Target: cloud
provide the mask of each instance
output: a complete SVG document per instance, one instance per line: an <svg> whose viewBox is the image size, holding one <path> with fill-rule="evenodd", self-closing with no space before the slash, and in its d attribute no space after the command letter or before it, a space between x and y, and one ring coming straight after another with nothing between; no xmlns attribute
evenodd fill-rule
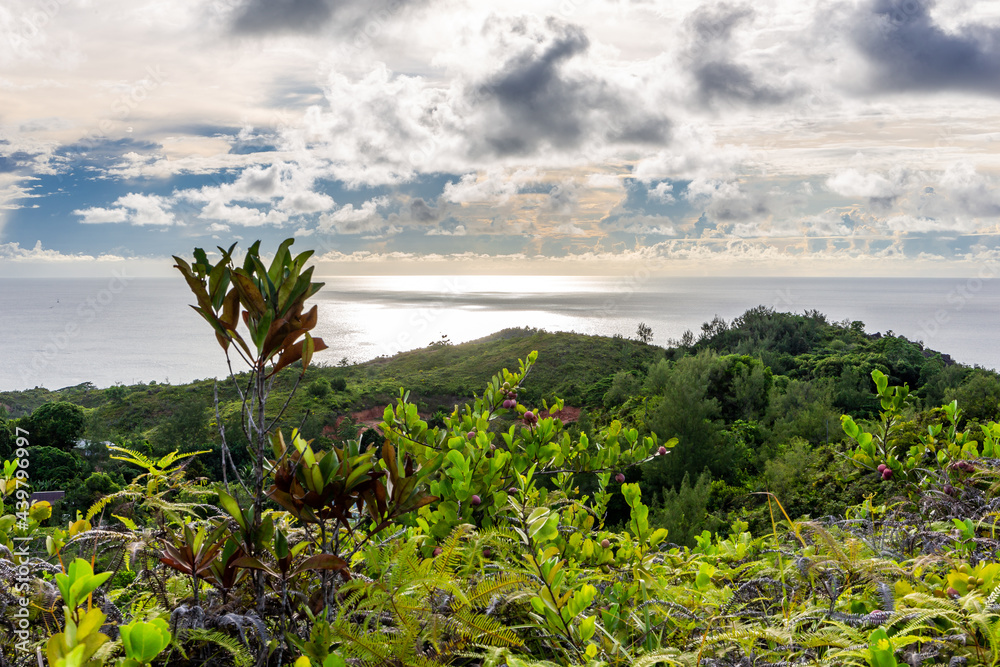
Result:
<svg viewBox="0 0 1000 667"><path fill-rule="evenodd" d="M467 94L473 101L473 106L484 110L486 122L481 125L486 151L500 156L533 154L544 148L571 149L581 147L595 134L612 143L663 144L667 139L671 122L658 110L637 105L624 87L582 66L591 42L581 27L550 17L543 21L535 17L493 18L484 30L484 37L494 45L493 54L500 62L499 66L468 87Z"/></svg>
<svg viewBox="0 0 1000 667"><path fill-rule="evenodd" d="M273 208L266 210L238 205L227 205L217 200L213 200L202 209L198 217L246 227L259 227L265 225L283 226L289 218L286 212Z"/></svg>
<svg viewBox="0 0 1000 667"><path fill-rule="evenodd" d="M762 73L755 72L747 65L735 60L734 32L741 26L752 22L755 15L754 8L747 4L736 5L723 2L717 4L702 6L690 15L685 24L687 28L689 43L682 56L696 84L696 95L702 106L713 106L721 102L734 102L757 106L778 104L787 101L797 93L794 87L782 83L765 81Z"/></svg>
<svg viewBox="0 0 1000 667"><path fill-rule="evenodd" d="M112 209L99 207L93 207L88 209L74 211L74 214L84 216L80 223L87 224L120 223L129 222L129 214L127 210L123 208Z"/></svg>
<svg viewBox="0 0 1000 667"><path fill-rule="evenodd" d="M706 177L720 178L735 174L753 155L746 147L725 143L719 143L715 133L708 127L699 123L686 123L676 129L670 147L646 154L638 160L633 171L634 177L645 183L667 179Z"/></svg>
<svg viewBox="0 0 1000 667"><path fill-rule="evenodd" d="M409 211L409 217L414 221L420 223L430 223L438 221L441 218L442 212L439 208L430 206L421 198L415 198L410 202Z"/></svg>
<svg viewBox="0 0 1000 667"><path fill-rule="evenodd" d="M580 227L571 222L565 222L555 227L553 231L556 235L573 236L588 236L588 231Z"/></svg>
<svg viewBox="0 0 1000 667"><path fill-rule="evenodd" d="M81 253L65 254L59 251L43 248L42 242L38 240L32 248L23 248L16 242L0 244L0 257L3 261L37 263L52 263L110 261L121 261L126 258L117 255L107 254L101 254L97 256Z"/></svg>
<svg viewBox="0 0 1000 667"><path fill-rule="evenodd" d="M745 190L739 182L733 181L697 178L689 184L683 195L686 200L703 207L704 212L711 220L721 222L744 221L769 217L770 213L766 197L757 196Z"/></svg>
<svg viewBox="0 0 1000 667"><path fill-rule="evenodd" d="M266 166L251 166L242 170L234 182L217 185L207 185L197 189L188 189L177 192L176 198L197 206L203 205L197 217L244 226L281 225L304 216L333 209L335 205L334 199L325 193L314 191L315 181L321 172L314 166L306 166L291 162L279 162ZM266 211L256 206L243 206L242 204L267 205Z"/></svg>
<svg viewBox="0 0 1000 667"><path fill-rule="evenodd" d="M676 229L671 219L666 216L654 215L627 214L612 218L608 218L601 223L603 228L608 231L615 231L644 236L648 235L659 236L676 236Z"/></svg>
<svg viewBox="0 0 1000 667"><path fill-rule="evenodd" d="M902 167L894 167L885 171L864 171L853 168L842 170L827 179L826 186L843 197L868 199L866 208L851 212L851 219L865 220L865 227L875 230L885 230L898 234L917 234L939 232L977 233L994 231L1000 219L1000 182L995 175L981 173L969 162L958 162L941 171L931 172L919 172Z"/></svg>
<svg viewBox="0 0 1000 667"><path fill-rule="evenodd" d="M509 172L502 168L492 167L483 172L463 175L458 182L448 181L443 189L442 199L455 204L503 204L519 191L520 187L538 181L541 177L535 169L520 169Z"/></svg>
<svg viewBox="0 0 1000 667"><path fill-rule="evenodd" d="M573 179L567 179L555 185L549 190L546 202L546 208L551 212L561 215L567 215L573 212L579 202L579 189L576 183Z"/></svg>
<svg viewBox="0 0 1000 667"><path fill-rule="evenodd" d="M117 223L129 223L136 226L161 226L184 225L168 210L172 204L170 199L157 195L149 195L138 193L130 193L119 198L112 204L113 208L94 207L80 210L74 210L73 214L83 218L80 222L86 224Z"/></svg>
<svg viewBox="0 0 1000 667"><path fill-rule="evenodd" d="M233 18L233 29L238 33L256 34L288 31L297 32L314 32L320 30L333 17L335 4L330 0L250 0L235 10Z"/></svg>
<svg viewBox="0 0 1000 667"><path fill-rule="evenodd" d="M358 234L376 231L385 228L388 223L378 212L378 208L388 204L388 199L383 196L363 202L360 207L356 207L352 204L348 204L333 212L320 217L318 226L319 230L327 233L334 232L342 234Z"/></svg>
<svg viewBox="0 0 1000 667"><path fill-rule="evenodd" d="M429 236L465 236L467 232L466 227L463 225L459 224L454 226L454 228L450 229L439 227L430 228L425 234Z"/></svg>
<svg viewBox="0 0 1000 667"><path fill-rule="evenodd" d="M963 161L949 166L941 176L939 183L959 209L971 216L984 217L1000 217L1000 185L996 176L980 174L972 164Z"/></svg>
<svg viewBox="0 0 1000 667"><path fill-rule="evenodd" d="M350 187L397 184L413 180L418 173L465 173L446 196L457 203L471 202L480 171L498 168L544 168L547 164L563 165L580 158L581 153L599 153L667 143L672 125L650 81L660 74L649 62L636 66L614 64L591 52L591 41L583 28L555 18L490 16L479 34L435 59L444 70L435 77L399 74L380 62L360 77L347 68L332 70L325 87L326 108L311 107L304 116L303 127L286 129L285 143L310 147L310 153L328 161L328 176L344 181ZM494 196L502 198L512 192L501 187ZM484 184L480 197L490 192Z"/></svg>
<svg viewBox="0 0 1000 667"><path fill-rule="evenodd" d="M896 199L911 189L921 177L911 170L903 167L895 167L884 174L861 170L852 167L840 171L826 180L826 188L844 197L868 199L870 205L884 208L892 205Z"/></svg>
<svg viewBox="0 0 1000 667"><path fill-rule="evenodd" d="M389 20L400 12L405 7L424 4L423 0L386 0L382 1L360 0L248 0L234 9L230 17L232 32L243 35L265 35L285 33L304 34L315 34L332 25L342 31L368 22L376 25Z"/></svg>
<svg viewBox="0 0 1000 667"><path fill-rule="evenodd" d="M335 206L335 202L333 198L324 193L319 193L310 191L292 193L284 196L280 203L282 209L294 214L306 214L329 210Z"/></svg>
<svg viewBox="0 0 1000 667"><path fill-rule="evenodd" d="M863 0L844 29L873 70L867 87L872 91L924 91L955 90L994 95L1000 94L1000 26L973 21L947 31L932 16L933 0Z"/></svg>
<svg viewBox="0 0 1000 667"><path fill-rule="evenodd" d="M664 204L670 204L676 201L672 193L674 184L664 181L657 184L653 189L648 192L648 196L652 199Z"/></svg>
<svg viewBox="0 0 1000 667"><path fill-rule="evenodd" d="M621 177L615 174L605 173L595 173L587 175L586 184L588 188L614 190L623 190L624 186Z"/></svg>

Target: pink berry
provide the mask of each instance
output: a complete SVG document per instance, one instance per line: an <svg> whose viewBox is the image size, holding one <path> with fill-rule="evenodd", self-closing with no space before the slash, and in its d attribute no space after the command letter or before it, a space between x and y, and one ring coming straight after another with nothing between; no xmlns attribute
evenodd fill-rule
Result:
<svg viewBox="0 0 1000 667"><path fill-rule="evenodd" d="M492 552L490 548L486 546L483 550L483 554L485 558L489 558L492 556Z"/></svg>
<svg viewBox="0 0 1000 667"><path fill-rule="evenodd" d="M893 471L889 468L887 468L883 471L881 476L883 480L887 480L891 479L893 475Z"/></svg>
<svg viewBox="0 0 1000 667"><path fill-rule="evenodd" d="M880 474L884 472L884 470L888 467L884 464L880 464L877 469Z"/></svg>
<svg viewBox="0 0 1000 667"><path fill-rule="evenodd" d="M514 487L510 487L508 490L508 494L513 495L514 495L519 491Z"/></svg>
<svg viewBox="0 0 1000 667"><path fill-rule="evenodd" d="M661 455L665 455L667 452L667 448L664 446L660 446L658 449L658 454Z"/></svg>
<svg viewBox="0 0 1000 667"><path fill-rule="evenodd" d="M625 477L623 473L617 473L614 480L620 484L625 482Z"/></svg>
<svg viewBox="0 0 1000 667"><path fill-rule="evenodd" d="M470 499L470 502L473 506L477 506L481 504L481 500L480 496L476 495L472 495Z"/></svg>
<svg viewBox="0 0 1000 667"><path fill-rule="evenodd" d="M433 551L433 556L435 557L439 556L442 552L442 548L438 547L436 547Z"/></svg>
<svg viewBox="0 0 1000 667"><path fill-rule="evenodd" d="M515 402L509 399L503 401L503 404L502 404L505 409L510 409L516 406Z"/></svg>
<svg viewBox="0 0 1000 667"><path fill-rule="evenodd" d="M606 538L600 542L601 547L606 549L610 547L610 541Z"/></svg>
<svg viewBox="0 0 1000 667"><path fill-rule="evenodd" d="M476 438L477 435L475 431L469 431L467 434L467 438L471 440Z"/></svg>

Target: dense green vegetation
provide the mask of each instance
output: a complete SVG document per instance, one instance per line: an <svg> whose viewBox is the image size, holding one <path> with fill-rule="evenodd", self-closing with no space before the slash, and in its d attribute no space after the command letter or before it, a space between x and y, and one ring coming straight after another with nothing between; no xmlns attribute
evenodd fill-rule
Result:
<svg viewBox="0 0 1000 667"><path fill-rule="evenodd" d="M288 242L265 268L254 244L241 268L226 250L214 266L200 250L191 264L176 258L223 350L248 362L249 372L228 381L0 393L0 458L9 459L0 480L0 618L0 665L136 665L546 665L997 664L1000 660L1000 573L994 527L1000 377L992 371L962 366L899 336L866 333L862 322L830 322L820 313L789 314L758 307L729 323L716 318L666 349L650 345L649 327L639 326L638 341L514 328L462 345L443 344L361 364L315 364L324 342L308 335L316 315L303 304L320 287ZM29 461L31 490L63 489L68 495L54 507L29 503L15 460Z"/></svg>
<svg viewBox="0 0 1000 667"><path fill-rule="evenodd" d="M439 345L352 365L333 363L308 367L278 426L300 428L304 437L327 445L356 437L365 429L352 415L376 408L367 421L376 424L382 410L405 386L423 416L435 425L489 380L491 369L512 367L534 349L540 357L521 396L529 405L559 397L582 412L569 431L590 433L616 419L644 433L668 434L679 439L676 455L628 474L659 507L665 493L677 503L685 475L691 489L704 472L710 489L698 526L728 525L734 512L759 529L764 518L759 500L748 493L768 489L781 491L782 500L794 514L838 515L872 489L848 475L841 456L840 414L868 420L878 413L870 376L873 369L886 373L893 384L908 384L917 412L958 399L969 427L997 418L1000 410L1000 378L993 371L956 364L901 337L865 333L861 322L830 323L820 313L790 314L756 308L729 324L715 318L686 344L664 349L634 340L514 328L466 344ZM104 442L122 444L152 456L210 450L191 464L190 475L221 479L220 437L213 399L214 380L179 386L146 384L98 389L84 385L55 392L41 389L0 393L0 402L12 417L7 430L19 423L38 436L37 445L51 446L49 432L57 428L68 433L58 446L74 459L48 452L32 479L36 489L65 489L70 494L58 510L68 518L87 508L94 494L85 488L90 475L101 472L118 489L136 472L108 457ZM240 422L240 400L231 383L220 382L218 412L237 462L250 466ZM296 382L295 373L278 379L271 394L275 412L284 404ZM9 456L11 440L0 433L0 456ZM624 501L612 504L612 518L621 521ZM82 439L85 447L67 447Z"/></svg>

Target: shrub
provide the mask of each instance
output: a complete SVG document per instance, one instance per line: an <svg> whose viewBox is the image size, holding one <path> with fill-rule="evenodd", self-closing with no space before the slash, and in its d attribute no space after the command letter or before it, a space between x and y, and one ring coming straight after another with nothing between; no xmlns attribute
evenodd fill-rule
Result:
<svg viewBox="0 0 1000 667"><path fill-rule="evenodd" d="M308 385L308 393L312 396L318 398L324 398L329 394L331 387L330 381L325 378L318 378Z"/></svg>

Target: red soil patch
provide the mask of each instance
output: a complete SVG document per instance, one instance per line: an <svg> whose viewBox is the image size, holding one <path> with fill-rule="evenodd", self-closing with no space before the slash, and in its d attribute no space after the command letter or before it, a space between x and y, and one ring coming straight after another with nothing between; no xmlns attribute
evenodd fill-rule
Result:
<svg viewBox="0 0 1000 667"><path fill-rule="evenodd" d="M350 416L356 425L367 428L371 428L381 433L377 427L382 423L384 414L385 406L376 406L371 408L351 413ZM346 416L339 416L336 421L334 428L338 430ZM419 417L425 421L432 416L426 413L418 413Z"/></svg>
<svg viewBox="0 0 1000 667"><path fill-rule="evenodd" d="M564 406L563 409L550 414L544 410L540 411L540 417L543 418L550 416L561 420L565 424L571 423L577 421L581 412L580 408L568 406Z"/></svg>

